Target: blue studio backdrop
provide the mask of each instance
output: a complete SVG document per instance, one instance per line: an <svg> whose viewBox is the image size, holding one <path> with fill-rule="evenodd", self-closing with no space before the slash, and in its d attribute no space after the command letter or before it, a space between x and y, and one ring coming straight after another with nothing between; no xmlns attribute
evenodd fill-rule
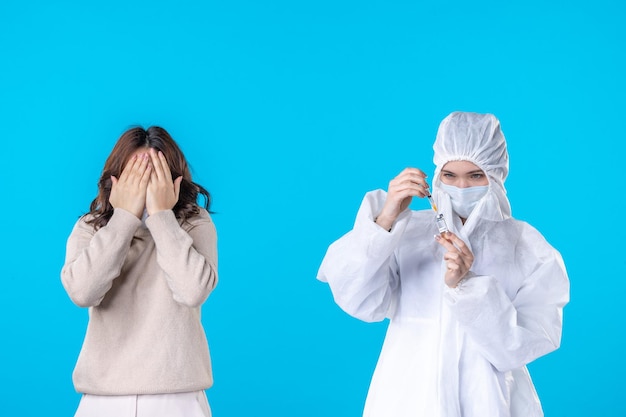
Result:
<svg viewBox="0 0 626 417"><path fill-rule="evenodd" d="M626 416L622 376L626 370L622 310L626 273L619 222L622 212L625 94L625 9L622 1L336 1L162 1L112 0L108 2L5 0L0 3L0 111L3 168L1 216L3 281L0 322L3 385L0 416L72 416L80 397L73 389L71 375L87 327L87 311L72 304L60 283L66 240L76 219L89 208L103 164L119 135L131 125L161 125L178 141L192 166L194 179L211 191L218 235L220 283L203 308L203 320L211 349L216 384L207 392L215 416L359 417L387 323L366 324L346 315L334 303L328 287L315 279L318 266L329 244L350 229L363 193L386 185L405 166L416 166L433 175L432 145L439 122L453 110L494 113L500 120L510 148L511 170L507 186L515 217L532 223L562 253L571 278L571 302L565 309L562 348L529 365L547 417ZM413 209L428 208L426 201L414 201Z"/></svg>

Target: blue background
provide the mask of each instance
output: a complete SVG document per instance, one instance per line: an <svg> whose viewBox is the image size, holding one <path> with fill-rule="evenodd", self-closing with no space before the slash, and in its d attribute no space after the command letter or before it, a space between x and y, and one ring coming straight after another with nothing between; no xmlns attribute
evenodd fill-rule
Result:
<svg viewBox="0 0 626 417"><path fill-rule="evenodd" d="M464 1L283 1L173 2L114 0L103 2L4 0L0 5L0 114L4 173L0 222L4 237L0 324L3 388L0 414L7 416L72 416L79 399L70 379L86 327L88 312L73 305L61 286L59 272L64 260L65 242L77 217L89 208L104 161L120 134L133 124L164 126L180 144L193 168L194 179L211 190L219 236L220 283L203 308L203 319L212 351L215 385L208 393L215 416L360 416L368 385L383 339L387 323L365 324L348 316L334 304L328 287L314 278L327 246L350 228L363 193L386 185L405 166L418 166L432 175L432 144L439 121L453 110L493 112L501 121L511 155L511 172L507 185L514 216L532 223L563 254L570 276L572 302L566 307L562 349L529 365L547 416L626 416L623 376L625 370L623 308L626 261L622 245L625 87L625 10L621 1ZM413 208L427 208L422 199Z"/></svg>

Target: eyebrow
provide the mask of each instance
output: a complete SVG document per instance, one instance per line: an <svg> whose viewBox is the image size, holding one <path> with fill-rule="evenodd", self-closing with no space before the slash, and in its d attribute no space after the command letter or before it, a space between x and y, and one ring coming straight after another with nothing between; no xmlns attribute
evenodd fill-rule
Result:
<svg viewBox="0 0 626 417"><path fill-rule="evenodd" d="M455 175L471 175L477 173L485 174L484 173L484 171L480 169L470 171L463 174L458 174L452 171L442 169L441 173L447 173Z"/></svg>

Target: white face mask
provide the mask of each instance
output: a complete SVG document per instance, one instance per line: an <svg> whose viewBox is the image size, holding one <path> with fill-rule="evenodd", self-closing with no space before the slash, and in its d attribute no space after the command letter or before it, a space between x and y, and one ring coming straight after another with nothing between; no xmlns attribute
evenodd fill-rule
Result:
<svg viewBox="0 0 626 417"><path fill-rule="evenodd" d="M476 186L464 188L460 188L442 183L440 183L441 188L450 196L453 210L461 217L467 219L477 204L486 194L490 186Z"/></svg>

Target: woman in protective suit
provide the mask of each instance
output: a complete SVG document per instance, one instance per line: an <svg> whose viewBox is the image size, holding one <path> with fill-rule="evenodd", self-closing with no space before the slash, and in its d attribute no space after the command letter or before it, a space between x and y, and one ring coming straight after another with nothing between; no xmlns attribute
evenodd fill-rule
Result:
<svg viewBox="0 0 626 417"><path fill-rule="evenodd" d="M563 310L569 299L569 282L561 256L533 227L512 217L504 186L508 170L508 153L499 122L492 114L453 112L441 122L434 146L435 171L432 194L438 213L443 214L449 232L439 233L432 210L411 211L408 207L413 197L430 196L425 174L417 168L407 168L389 183L388 191L376 190L365 195L352 230L329 246L318 273L318 279L328 283L338 305L350 315L368 322L390 320L384 343L371 383L364 410L364 417L528 417L543 416L542 409L525 364L560 347Z"/></svg>

